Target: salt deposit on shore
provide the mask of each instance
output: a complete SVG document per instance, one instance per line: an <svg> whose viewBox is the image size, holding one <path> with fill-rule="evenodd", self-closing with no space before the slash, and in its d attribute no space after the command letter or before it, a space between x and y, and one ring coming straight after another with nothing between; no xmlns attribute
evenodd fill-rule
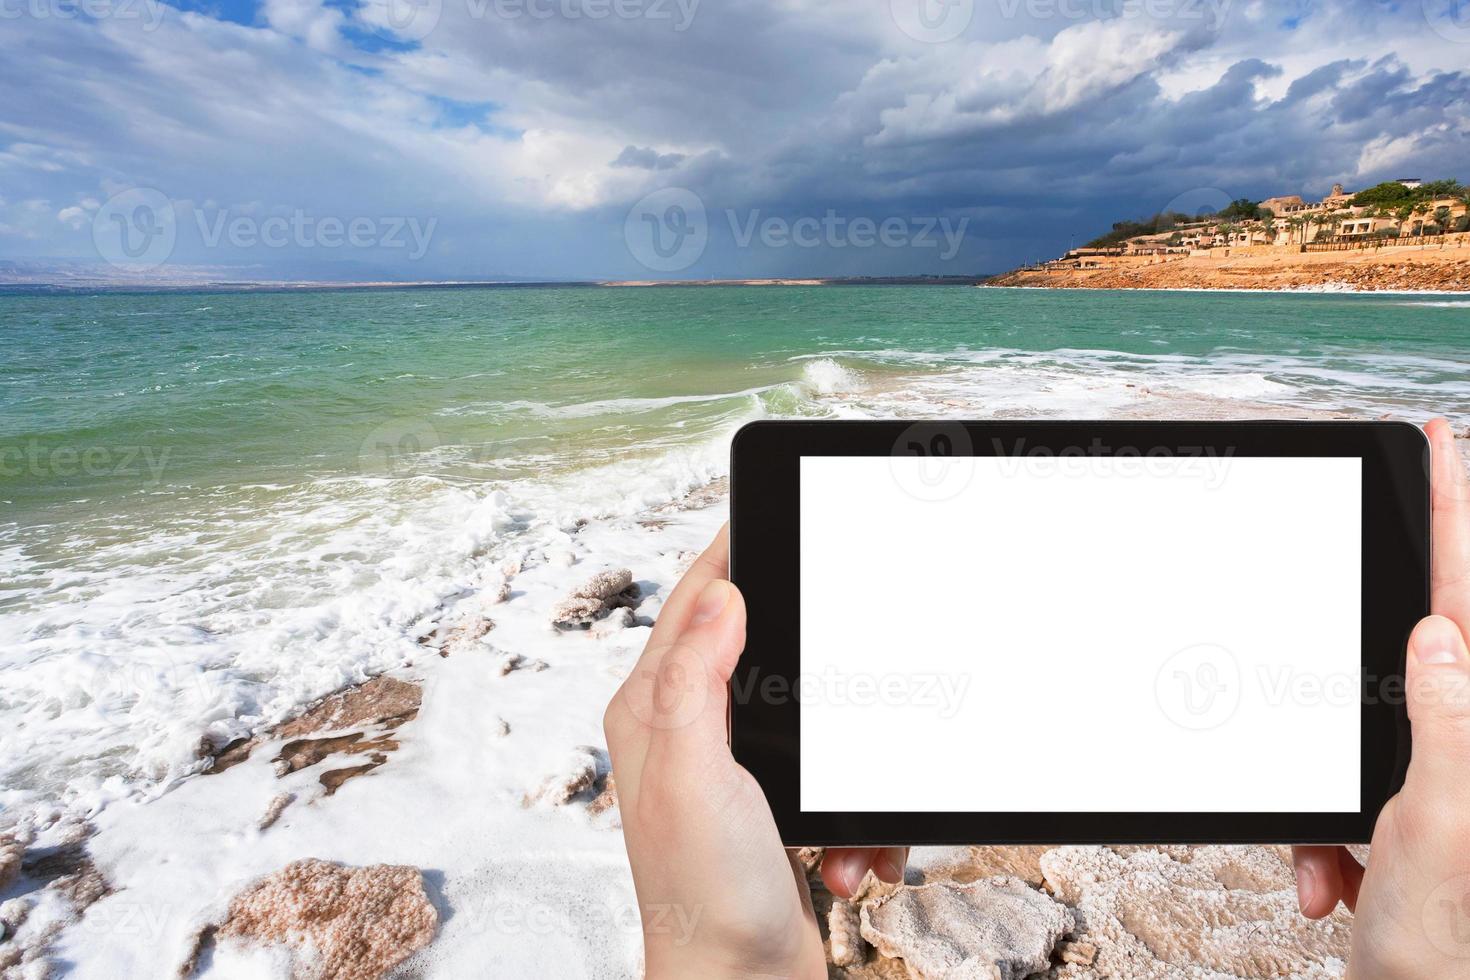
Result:
<svg viewBox="0 0 1470 980"><path fill-rule="evenodd" d="M645 644L666 595L726 516L722 445L689 452L650 479L625 479L646 461L613 464L534 509L496 494L466 504L478 521L460 530L473 539L427 615L409 616L384 586L381 632L410 628L385 671L376 659L338 693L252 725L246 733L226 710L203 720L213 738L199 748L197 774L172 778L148 794L127 792L120 776L84 806L34 806L0 844L0 966L6 980L35 980L51 972L75 978L324 976L319 957L362 929L361 908L379 909L393 928L373 939L347 976L441 977L507 976L632 977L641 969L638 918L601 731L602 710ZM1012 961L1060 979L1191 976L1219 980L1292 974L1316 978L1340 975L1350 919L1343 912L1318 925L1298 919L1288 870L1276 849L926 848L913 853L909 885L946 885L934 928L971 927L966 941L987 942L966 909L1002 891L1043 918L1035 942ZM837 923L834 976L889 977L925 963L942 962L889 889L872 882L856 904L839 908L816 886L822 921ZM870 387L829 359L812 380L833 415L942 414L957 417L1024 413L1034 392L999 411L986 390L970 395L938 375L907 386ZM1072 396L1129 417L1301 416L1308 413L1175 388L1157 391L1118 380L1046 392L1062 412ZM322 904L326 921L312 920L316 889L361 899ZM1226 387L1272 394L1271 383L1233 376Z"/></svg>

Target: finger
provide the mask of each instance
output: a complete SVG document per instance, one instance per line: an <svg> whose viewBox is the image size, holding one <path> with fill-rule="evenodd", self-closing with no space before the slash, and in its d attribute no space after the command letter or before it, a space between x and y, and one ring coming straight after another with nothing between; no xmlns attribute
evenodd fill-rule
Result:
<svg viewBox="0 0 1470 980"><path fill-rule="evenodd" d="M678 640L689 625L695 602L701 590L711 582L724 580L728 566L728 530L725 526L687 572L666 603L650 639L623 684L616 693L603 719L610 752L628 758L646 748L650 732L665 727L682 727L697 713L708 708L718 709L723 720L724 695L713 692L705 675L704 658ZM743 635L743 601L740 608ZM712 697L718 704L707 705Z"/></svg>
<svg viewBox="0 0 1470 980"><path fill-rule="evenodd" d="M1470 782L1462 777L1470 760L1470 654L1458 624L1443 616L1433 614L1419 621L1410 637L1406 666L1406 693L1414 749L1405 788L1442 807L1470 807Z"/></svg>
<svg viewBox="0 0 1470 980"><path fill-rule="evenodd" d="M692 604L687 629L656 650L651 642L624 686L634 715L646 725L650 749L647 763L652 766L656 751L675 772L689 772L688 765L712 759L711 751L728 761L729 754L727 726L728 682L744 646L746 614L742 595L730 582L712 578Z"/></svg>
<svg viewBox="0 0 1470 980"><path fill-rule="evenodd" d="M1340 874L1343 886L1341 900L1350 912L1355 912L1365 872L1363 867L1345 847L1337 847Z"/></svg>
<svg viewBox="0 0 1470 980"><path fill-rule="evenodd" d="M746 615L743 597L737 587L723 579L715 578L708 581L690 604L685 627L675 642L696 652L710 672L712 680L721 687L728 683L744 646Z"/></svg>
<svg viewBox="0 0 1470 980"><path fill-rule="evenodd" d="M1431 611L1453 619L1465 635L1470 635L1470 483L1457 450L1451 426L1444 418L1437 418L1426 424L1425 431L1431 446L1432 555L1431 596Z"/></svg>
<svg viewBox="0 0 1470 980"><path fill-rule="evenodd" d="M680 633L688 627L693 607L698 596L711 581L729 578L729 523L723 525L712 541L691 566L665 602L659 614L654 636Z"/></svg>
<svg viewBox="0 0 1470 980"><path fill-rule="evenodd" d="M902 883L904 879L904 871L908 851L908 847L886 847L881 849L875 857L872 867L873 871L881 881L892 884Z"/></svg>
<svg viewBox="0 0 1470 980"><path fill-rule="evenodd" d="M1303 914L1309 918L1318 919L1329 915L1336 906L1342 895L1342 877L1336 846L1320 846L1314 845L1293 847L1293 861L1296 873L1299 906Z"/></svg>
<svg viewBox="0 0 1470 980"><path fill-rule="evenodd" d="M824 853L821 866L821 877L829 891L841 898L851 898L858 889L881 848L830 848Z"/></svg>

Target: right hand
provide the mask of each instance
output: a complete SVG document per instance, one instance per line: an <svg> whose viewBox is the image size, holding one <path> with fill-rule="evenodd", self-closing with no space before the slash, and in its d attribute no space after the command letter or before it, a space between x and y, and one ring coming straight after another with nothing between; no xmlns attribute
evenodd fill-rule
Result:
<svg viewBox="0 0 1470 980"><path fill-rule="evenodd" d="M1432 613L1417 625L1409 640L1405 684L1413 737L1412 761L1402 790L1385 806L1376 824L1367 871L1343 848L1329 845L1294 848L1300 906L1313 919L1329 915L1340 900L1355 914L1347 976L1350 980L1433 980L1470 976L1470 771L1470 515L1470 486L1448 422L1438 418L1426 425L1432 456Z"/></svg>

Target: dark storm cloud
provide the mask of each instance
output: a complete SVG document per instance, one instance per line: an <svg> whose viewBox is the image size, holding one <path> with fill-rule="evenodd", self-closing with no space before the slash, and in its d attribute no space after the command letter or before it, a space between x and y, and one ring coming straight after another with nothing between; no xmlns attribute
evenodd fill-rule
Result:
<svg viewBox="0 0 1470 980"><path fill-rule="evenodd" d="M940 44L910 36L885 2L837 8L814 0L626 3L623 16L593 16L598 7L511 4L458 0L411 8L439 12L404 39L372 21L370 11L314 0L263 0L252 17L225 21L168 7L159 21L16 19L0 38L0 85L25 94L0 106L0 256L93 255L90 223L111 195L131 187L157 188L177 204L181 229L174 261L293 269L306 252L211 247L198 232L221 216L259 221L269 216L437 220L431 247L414 265L395 253L311 252L313 263L354 260L412 278L482 275L567 277L646 276L623 236L630 209L661 188L691 193L710 218L710 245L687 275L994 271L1206 191L1232 197L1324 192L1336 180L1355 187L1400 175L1459 176L1470 138L1466 45L1413 9L1366 3L1217 3L1198 17L1199 4L1110 5L1102 19L1086 4L977 1L963 31ZM943 262L938 250L731 245L732 230L759 220L828 219L969 219L963 247ZM445 114L444 105L475 106L474 113Z"/></svg>

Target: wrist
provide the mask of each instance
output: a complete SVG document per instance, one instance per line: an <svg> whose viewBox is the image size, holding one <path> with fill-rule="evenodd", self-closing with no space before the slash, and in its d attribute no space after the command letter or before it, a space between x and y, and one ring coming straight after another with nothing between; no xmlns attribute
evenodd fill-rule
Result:
<svg viewBox="0 0 1470 980"><path fill-rule="evenodd" d="M825 958L821 955L804 957L799 954L791 959L758 949L732 950L716 950L693 946L681 948L655 942L655 937L645 936L645 979L651 980L762 980L825 980L827 973Z"/></svg>

